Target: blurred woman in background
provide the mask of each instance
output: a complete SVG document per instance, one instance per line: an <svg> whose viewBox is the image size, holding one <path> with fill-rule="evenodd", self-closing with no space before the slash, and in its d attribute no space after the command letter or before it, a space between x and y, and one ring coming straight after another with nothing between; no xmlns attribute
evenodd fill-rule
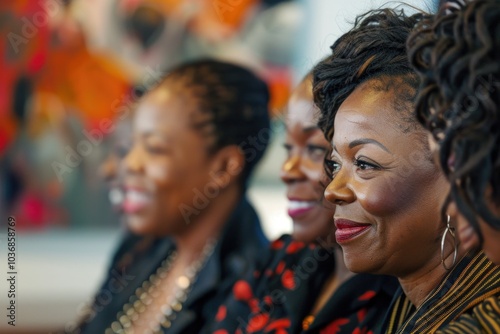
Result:
<svg viewBox="0 0 500 334"><path fill-rule="evenodd" d="M252 73L238 66L211 60L202 60L177 67L155 88L146 94L139 102L134 117L133 144L123 161L124 201L122 205L127 226L135 234L156 238L151 242L145 242L135 247L133 256L125 252L126 265L106 282L101 290L112 295L104 301L98 293L87 318L82 321L81 330L85 333L162 333L200 332L207 321L214 319L216 309L241 273L252 270L260 251L267 244L256 213L245 197L249 176L264 153L270 137L268 106L269 95L266 85Z"/></svg>

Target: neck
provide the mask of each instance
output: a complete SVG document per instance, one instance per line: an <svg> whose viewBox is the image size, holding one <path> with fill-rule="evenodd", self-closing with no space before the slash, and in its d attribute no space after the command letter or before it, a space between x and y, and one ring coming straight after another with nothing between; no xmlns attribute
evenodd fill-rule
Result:
<svg viewBox="0 0 500 334"><path fill-rule="evenodd" d="M210 240L218 238L227 220L235 208L239 201L241 196L241 192L237 186L233 185L224 189L217 197L213 199L209 206L205 209L194 219L190 222L188 228L174 236L176 242L178 258L178 262L190 262L199 257L205 246Z"/></svg>
<svg viewBox="0 0 500 334"><path fill-rule="evenodd" d="M427 265L418 271L409 275L402 277L397 277L405 294L414 306L418 308L435 288L439 285L448 272L442 265L440 254L437 254ZM446 259L446 263L448 264L452 263L453 257L453 253L449 253ZM466 254L464 252L459 250L456 263Z"/></svg>
<svg viewBox="0 0 500 334"><path fill-rule="evenodd" d="M341 284L351 276L354 274L349 271L345 265L342 252L339 246L335 246L333 250L336 262L335 265L335 270L330 276L324 283L321 289L321 293L316 300L310 313L313 315L317 315L330 299L335 292Z"/></svg>

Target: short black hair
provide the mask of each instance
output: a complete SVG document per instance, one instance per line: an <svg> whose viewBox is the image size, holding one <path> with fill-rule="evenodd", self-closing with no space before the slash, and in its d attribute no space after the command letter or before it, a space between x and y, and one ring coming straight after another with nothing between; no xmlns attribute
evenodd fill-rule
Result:
<svg viewBox="0 0 500 334"><path fill-rule="evenodd" d="M441 167L451 183L451 197L461 212L476 230L482 244L483 238L477 220L477 215L493 228L500 230L500 218L493 213L488 206L488 201L492 199L498 205L500 201L500 79L500 0L478 0L470 2L449 0L432 20L423 21L408 40L410 60L421 77L422 90L417 99L416 106L417 116L420 121L433 135L440 145L439 158ZM485 195L489 189L493 190L491 198Z"/></svg>
<svg viewBox="0 0 500 334"><path fill-rule="evenodd" d="M340 37L331 47L332 53L314 67L313 89L315 102L321 111L319 125L328 141L332 141L334 120L338 109L348 96L361 84L371 79L378 79L381 84L391 89L404 84L404 89L396 89L397 101L393 101L395 110L402 113L402 119L406 121L406 132L409 124L413 129L418 124L413 114L413 104L419 84L418 77L409 64L406 49L406 40L414 26L428 14L418 13L410 16L406 15L403 9L379 9L370 11L356 18L354 26L350 31ZM401 79L399 83L395 83L395 78Z"/></svg>
<svg viewBox="0 0 500 334"><path fill-rule="evenodd" d="M164 81L176 84L192 98L200 112L208 114L208 119L196 125L198 130L213 139L209 151L214 152L223 147L231 145L239 145L245 156L245 164L242 175L243 184L246 185L253 169L263 156L271 138L269 107L270 94L266 83L250 70L238 65L210 59L202 59L180 65L171 70Z"/></svg>

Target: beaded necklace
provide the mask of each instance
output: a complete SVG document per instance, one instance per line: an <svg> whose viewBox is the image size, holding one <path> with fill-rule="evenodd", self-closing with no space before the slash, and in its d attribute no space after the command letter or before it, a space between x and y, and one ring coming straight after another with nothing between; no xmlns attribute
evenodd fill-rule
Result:
<svg viewBox="0 0 500 334"><path fill-rule="evenodd" d="M169 255L160 265L154 273L137 288L134 294L129 298L129 302L124 305L122 311L118 312L116 319L106 330L104 334L133 334L133 323L138 320L141 313L145 312L154 299L159 297L161 288L160 283L162 279L166 277L171 266L177 257L177 251L173 251ZM156 319L155 323L150 324L150 333L157 334L163 333L162 328L170 328L178 313L182 310L184 301L185 303L199 272L213 252L217 241L212 239L205 246L199 258L192 263L186 270L184 275L177 277L175 281L175 291L173 295L169 297L165 304L160 308L161 312Z"/></svg>

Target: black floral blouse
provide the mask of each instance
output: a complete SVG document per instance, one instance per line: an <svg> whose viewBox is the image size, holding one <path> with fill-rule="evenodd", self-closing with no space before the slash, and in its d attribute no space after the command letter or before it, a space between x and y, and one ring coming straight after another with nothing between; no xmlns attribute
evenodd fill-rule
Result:
<svg viewBox="0 0 500 334"><path fill-rule="evenodd" d="M219 307L211 333L218 334L268 333L273 334L298 333L318 333L325 334L350 333L365 334L377 332L398 286L397 280L391 277L359 274L342 283L315 318L308 314L318 297L325 282L335 270L335 257L331 248L294 241L288 234L271 243L271 254L264 269L254 272L252 276L237 281L229 299Z"/></svg>

